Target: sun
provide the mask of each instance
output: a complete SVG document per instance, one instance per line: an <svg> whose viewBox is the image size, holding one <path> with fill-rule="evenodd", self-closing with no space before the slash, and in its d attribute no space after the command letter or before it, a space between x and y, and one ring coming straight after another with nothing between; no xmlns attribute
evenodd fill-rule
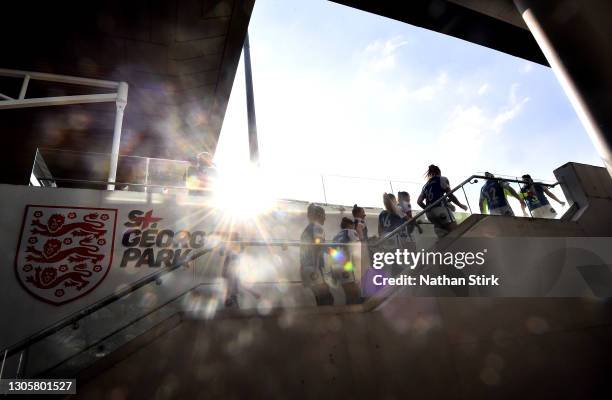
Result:
<svg viewBox="0 0 612 400"><path fill-rule="evenodd" d="M213 207L221 211L228 219L241 221L255 219L261 215L273 209L276 203L275 190L274 184L270 181L259 167L251 164L244 164L242 165L219 169L216 179L212 183L212 203Z"/></svg>

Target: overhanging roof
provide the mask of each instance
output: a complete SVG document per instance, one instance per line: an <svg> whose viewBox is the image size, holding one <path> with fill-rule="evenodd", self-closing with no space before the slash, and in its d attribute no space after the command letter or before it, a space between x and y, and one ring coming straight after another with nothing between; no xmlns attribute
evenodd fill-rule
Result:
<svg viewBox="0 0 612 400"><path fill-rule="evenodd" d="M334 2L438 32L459 38L537 63L548 66L545 58L532 35L524 24L520 15L514 6L512 0L406 0L402 1L394 0L329 0Z"/></svg>

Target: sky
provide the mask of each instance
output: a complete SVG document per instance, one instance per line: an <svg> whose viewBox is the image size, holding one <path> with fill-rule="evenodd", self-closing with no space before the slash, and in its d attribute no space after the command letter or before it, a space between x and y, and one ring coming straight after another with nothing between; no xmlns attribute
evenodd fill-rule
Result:
<svg viewBox="0 0 612 400"><path fill-rule="evenodd" d="M537 178L554 180L553 170L570 160L598 166L602 163L550 68L455 38L323 0L257 0L249 27L261 169L273 180L277 197L346 204L378 205L382 191L407 189L416 200L427 165L437 164L454 185L472 174L485 171L512 176L528 173ZM215 159L220 169L234 167L248 162L248 150L244 67L241 59L228 106Z"/></svg>

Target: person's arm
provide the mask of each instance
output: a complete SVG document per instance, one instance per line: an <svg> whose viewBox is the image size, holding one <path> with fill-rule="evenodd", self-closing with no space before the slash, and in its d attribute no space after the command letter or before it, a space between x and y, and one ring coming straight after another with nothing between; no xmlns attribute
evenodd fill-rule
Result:
<svg viewBox="0 0 612 400"><path fill-rule="evenodd" d="M479 201L479 205L480 213L483 214L485 213L485 198L483 195L482 190L480 196Z"/></svg>
<svg viewBox="0 0 612 400"><path fill-rule="evenodd" d="M315 225L313 231L313 244L319 244L325 242L325 234L322 226ZM313 253L315 257L316 266L319 268L325 267L325 265L319 265L320 259L324 249L323 246L313 246Z"/></svg>
<svg viewBox="0 0 612 400"><path fill-rule="evenodd" d="M425 200L424 192L423 194L422 191L417 200L417 204L423 209L427 208L424 202L424 198Z"/></svg>
<svg viewBox="0 0 612 400"><path fill-rule="evenodd" d="M509 185L505 185L505 188L512 197L516 198L519 202L523 211L526 207L526 205L524 199Z"/></svg>
<svg viewBox="0 0 612 400"><path fill-rule="evenodd" d="M416 227L419 232L419 234L423 234L423 228L419 225L421 225L421 221L417 219L415 222Z"/></svg>
<svg viewBox="0 0 612 400"><path fill-rule="evenodd" d="M523 196L518 193L508 184L506 184L504 188L504 189L508 191L508 193L519 201L522 210L523 216L528 217L528 215L526 211L527 206Z"/></svg>
<svg viewBox="0 0 612 400"><path fill-rule="evenodd" d="M544 193L554 200L562 206L566 205L564 204L566 203L562 201L557 198L548 188L544 187L543 188Z"/></svg>
<svg viewBox="0 0 612 400"><path fill-rule="evenodd" d="M390 201L390 204L393 210L393 213L399 217L403 219L405 219L406 214L404 212L399 206L399 205L394 202Z"/></svg>
<svg viewBox="0 0 612 400"><path fill-rule="evenodd" d="M464 205L458 200L454 194L450 193L451 191L450 184L448 180L448 179L443 178L441 182L444 190L447 194L448 195L448 199L453 203L454 203L465 211L468 207Z"/></svg>
<svg viewBox="0 0 612 400"><path fill-rule="evenodd" d="M468 207L460 202L455 195L450 193L450 187L447 191L448 197L451 202L456 204L458 206L464 210L467 210L468 208Z"/></svg>
<svg viewBox="0 0 612 400"><path fill-rule="evenodd" d="M355 230L356 231L360 241L363 241L364 239L364 233L363 224L360 222L359 221L356 225Z"/></svg>
<svg viewBox="0 0 612 400"><path fill-rule="evenodd" d="M383 228L380 220L379 218L378 229L378 236L381 237L382 235Z"/></svg>

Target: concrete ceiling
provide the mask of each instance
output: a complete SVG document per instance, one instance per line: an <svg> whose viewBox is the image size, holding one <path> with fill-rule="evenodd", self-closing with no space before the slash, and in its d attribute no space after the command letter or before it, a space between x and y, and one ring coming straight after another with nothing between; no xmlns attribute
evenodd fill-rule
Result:
<svg viewBox="0 0 612 400"><path fill-rule="evenodd" d="M525 30L529 30L528 29L512 0L448 0L448 1L480 13L494 18L516 26Z"/></svg>
<svg viewBox="0 0 612 400"><path fill-rule="evenodd" d="M120 153L186 159L198 151L215 149L251 14L255 0L144 0L40 1L22 0L3 3L3 27L1 68L24 70L126 82L130 85ZM33 109L0 111L0 118L5 129L17 132L19 139L8 145L20 151L12 163L23 164L25 159L30 167L36 146L104 152L109 152L112 138L114 104L52 107ZM28 97L80 93L83 89L62 85L33 82L28 91ZM18 91L20 82L1 79L0 92ZM84 123L73 124L75 117Z"/></svg>
<svg viewBox="0 0 612 400"><path fill-rule="evenodd" d="M548 65L535 40L524 24L520 15L514 7L512 0L412 0L408 1L386 0L329 0L337 3L449 35L481 45L544 65Z"/></svg>

